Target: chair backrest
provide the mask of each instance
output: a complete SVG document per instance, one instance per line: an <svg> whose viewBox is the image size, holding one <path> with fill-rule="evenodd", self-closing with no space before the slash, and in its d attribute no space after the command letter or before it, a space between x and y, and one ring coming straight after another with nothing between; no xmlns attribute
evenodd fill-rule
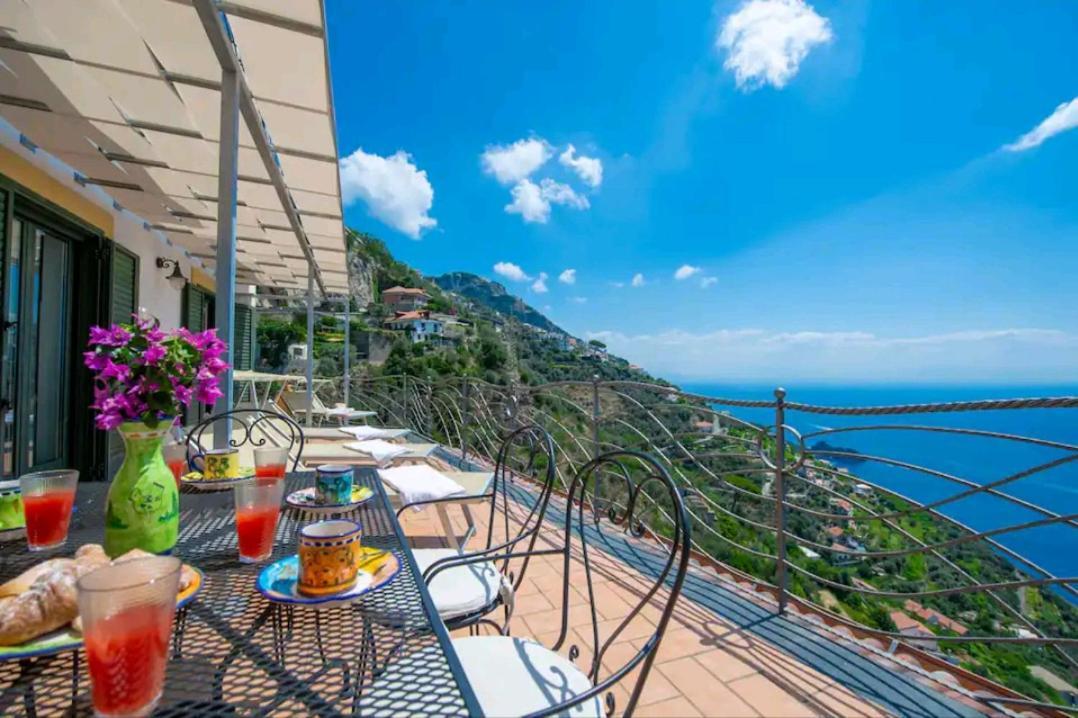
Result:
<svg viewBox="0 0 1078 718"><path fill-rule="evenodd" d="M616 710L612 687L639 667L634 684L626 687L630 695L623 715L632 715L681 590L687 570L691 540L691 524L680 493L664 468L647 453L621 450L602 454L582 466L570 485L565 509L563 545L554 553L563 554L562 619L559 637L551 648L557 652L566 644L570 625L570 590L584 592L587 602L571 608L589 612L588 623L575 622L575 631L588 639L590 665L580 667L593 682L593 689L549 710L542 715L566 712L568 708L604 694L608 715ZM632 610L614 626L612 621L604 621L605 634L601 637L593 577L597 560L606 569L616 572L615 580L637 583L636 589L627 587L619 596L629 604ZM602 663L607 651L633 621L648 621L640 612L650 603L662 608L658 621L642 646L622 665L604 668ZM661 540L640 540L649 529L663 527ZM579 646L570 643L567 654L574 661L582 654ZM583 563L583 575L573 569L573 562Z"/></svg>
<svg viewBox="0 0 1078 718"><path fill-rule="evenodd" d="M291 390L286 390L281 393L280 397L287 407L293 414L300 413L306 413L307 409L307 396L305 391ZM328 410L318 396L312 392L311 410L313 415L325 414Z"/></svg>
<svg viewBox="0 0 1078 718"><path fill-rule="evenodd" d="M187 435L188 460L210 448L203 443L203 436L208 429L225 431L226 419L232 419L233 427L228 446L232 448L274 446L287 446L292 460L292 471L296 471L301 460L305 439L302 428L294 419L282 413L254 408L240 408L207 417L193 427ZM237 423L242 430L242 434L237 436Z"/></svg>
<svg viewBox="0 0 1078 718"><path fill-rule="evenodd" d="M553 441L549 433L537 425L529 424L512 431L503 442L499 450L490 491L490 514L485 548L501 547L498 553L507 556L501 560L501 571L512 580L514 588L519 588L531 557L525 555L520 561L519 569L510 565L514 560L508 555L522 550L531 551L539 535L554 486L556 474L556 456ZM496 537L495 530L499 500L501 504L501 535ZM538 493L518 490L517 484L530 484Z"/></svg>

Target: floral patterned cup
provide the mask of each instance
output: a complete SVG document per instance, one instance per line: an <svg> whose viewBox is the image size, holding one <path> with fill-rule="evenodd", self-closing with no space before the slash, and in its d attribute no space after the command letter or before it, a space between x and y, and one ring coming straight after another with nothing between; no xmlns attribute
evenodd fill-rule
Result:
<svg viewBox="0 0 1078 718"><path fill-rule="evenodd" d="M320 596L348 591L356 583L361 552L361 525L357 522L342 520L330 520L308 525L300 531L299 546L300 575L298 581L298 591L304 595Z"/></svg>
<svg viewBox="0 0 1078 718"><path fill-rule="evenodd" d="M204 456L204 467L203 474L205 479L212 480L232 479L239 477L239 453L237 449L220 449L206 452Z"/></svg>
<svg viewBox="0 0 1078 718"><path fill-rule="evenodd" d="M340 465L322 465L317 467L315 488L316 494L316 503L323 505L341 505L351 503L353 476L352 467Z"/></svg>

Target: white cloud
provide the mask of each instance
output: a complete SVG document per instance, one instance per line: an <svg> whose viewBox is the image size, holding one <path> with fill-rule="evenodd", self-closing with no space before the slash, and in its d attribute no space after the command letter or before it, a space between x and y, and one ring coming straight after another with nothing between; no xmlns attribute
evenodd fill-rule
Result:
<svg viewBox="0 0 1078 718"><path fill-rule="evenodd" d="M546 223L550 219L551 205L557 204L580 210L587 209L590 205L587 198L575 192L570 186L545 177L538 185L528 179L521 179L511 190L512 202L504 206L505 212L520 214L525 222L538 223Z"/></svg>
<svg viewBox="0 0 1078 718"><path fill-rule="evenodd" d="M677 269L674 274L674 278L679 281L687 279L702 271L700 267L692 266L694 265L685 264Z"/></svg>
<svg viewBox="0 0 1078 718"><path fill-rule="evenodd" d="M575 296L571 298L572 302L579 304L583 304L587 302L587 298L582 296Z"/></svg>
<svg viewBox="0 0 1078 718"><path fill-rule="evenodd" d="M573 209L582 210L590 208L590 203L586 197L574 191L569 185L557 182L549 178L543 178L540 183L541 196L552 204L564 205Z"/></svg>
<svg viewBox="0 0 1078 718"><path fill-rule="evenodd" d="M610 286L616 288L623 288L625 287L625 283L621 281L613 281L609 282Z"/></svg>
<svg viewBox="0 0 1078 718"><path fill-rule="evenodd" d="M564 270L559 274L558 279L561 283L572 285L576 283L576 269L569 268Z"/></svg>
<svg viewBox="0 0 1078 718"><path fill-rule="evenodd" d="M493 270L495 273L512 281L520 282L527 281L531 279L520 266L510 262L500 261L494 265Z"/></svg>
<svg viewBox="0 0 1078 718"><path fill-rule="evenodd" d="M559 156L559 163L573 170L583 182L593 188L599 187L602 182L603 174L603 166L600 159L582 155L574 156L577 149L571 143Z"/></svg>
<svg viewBox="0 0 1078 718"><path fill-rule="evenodd" d="M511 190L512 202L504 206L505 212L510 214L515 213L520 214L525 222L546 223L549 219L551 207L549 201L543 198L542 193L539 186L527 179L522 179Z"/></svg>
<svg viewBox="0 0 1078 718"><path fill-rule="evenodd" d="M484 172L492 176L503 185L515 184L528 177L548 161L552 155L552 147L542 138L520 139L510 145L489 145L480 156L481 165Z"/></svg>
<svg viewBox="0 0 1078 718"><path fill-rule="evenodd" d="M631 282L631 286L636 288L641 287L645 285L645 279L643 273L636 273L632 278Z"/></svg>
<svg viewBox="0 0 1078 718"><path fill-rule="evenodd" d="M1032 130L1022 136L1013 143L1004 146L1005 150L1013 152L1023 151L1038 146L1048 139L1062 132L1078 127L1078 97L1070 101L1062 103L1045 119Z"/></svg>
<svg viewBox="0 0 1078 718"><path fill-rule="evenodd" d="M1078 359L1078 335L1050 329L1024 328L958 331L933 335L886 337L863 331L806 331L778 332L751 328L747 329L724 329L700 333L672 330L657 334L630 335L610 331L590 332L585 336L602 340L614 352L661 375L708 380L784 382L793 381L949 381L968 382L995 380L1072 380Z"/></svg>
<svg viewBox="0 0 1078 718"><path fill-rule="evenodd" d="M724 68L734 73L736 84L741 89L750 91L767 84L782 89L798 71L800 64L814 46L830 42L833 37L829 21L815 12L813 8L802 0L746 0L736 11L725 18L715 44L718 48L727 52Z"/></svg>
<svg viewBox="0 0 1078 718"><path fill-rule="evenodd" d="M716 284L718 281L717 277L711 276L707 276L700 279L700 288L706 289Z"/></svg>
<svg viewBox="0 0 1078 718"><path fill-rule="evenodd" d="M401 150L387 158L358 149L340 160L339 167L343 201L347 205L359 198L366 202L370 215L416 240L424 230L436 227L437 221L429 215L433 201L434 193L425 171L419 170L408 153Z"/></svg>
<svg viewBox="0 0 1078 718"><path fill-rule="evenodd" d="M532 291L539 293L545 293L549 291L546 283L548 276L546 272L540 272L539 276L536 279L531 286Z"/></svg>

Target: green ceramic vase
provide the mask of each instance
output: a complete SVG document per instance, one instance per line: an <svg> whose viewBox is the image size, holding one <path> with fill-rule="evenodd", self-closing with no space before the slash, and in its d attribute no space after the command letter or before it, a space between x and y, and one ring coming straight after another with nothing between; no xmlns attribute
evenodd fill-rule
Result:
<svg viewBox="0 0 1078 718"><path fill-rule="evenodd" d="M111 483L107 498L104 547L107 554L114 558L134 548L157 554L170 552L176 543L178 534L179 498L175 480L163 457L162 446L172 422L164 418L153 429L142 423L126 423L117 428L125 447L124 461Z"/></svg>

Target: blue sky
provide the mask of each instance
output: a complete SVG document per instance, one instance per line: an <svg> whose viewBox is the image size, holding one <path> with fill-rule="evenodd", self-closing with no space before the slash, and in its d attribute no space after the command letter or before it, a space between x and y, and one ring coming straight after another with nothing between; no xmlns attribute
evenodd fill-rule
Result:
<svg viewBox="0 0 1078 718"><path fill-rule="evenodd" d="M329 0L330 47L347 221L384 239L395 254L429 275L460 269L497 279L576 335L601 337L618 353L670 378L749 381L952 382L1064 383L1078 380L1078 128L1078 14L1072 1L1006 2L802 2L798 0L627 3L527 2L387 3ZM558 279L569 268L575 283Z"/></svg>

